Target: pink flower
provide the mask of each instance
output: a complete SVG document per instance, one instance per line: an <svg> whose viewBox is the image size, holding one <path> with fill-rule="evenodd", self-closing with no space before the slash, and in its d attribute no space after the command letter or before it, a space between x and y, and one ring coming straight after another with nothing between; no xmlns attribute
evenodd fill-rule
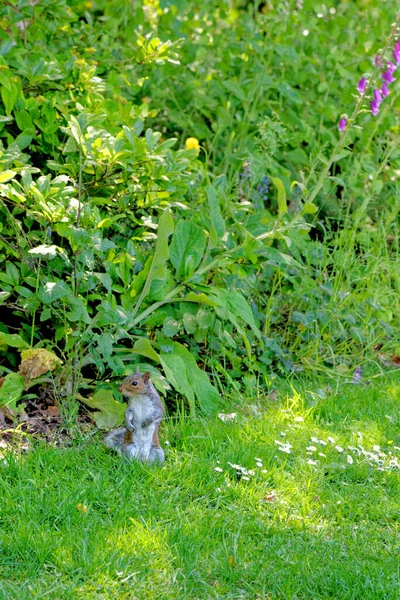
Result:
<svg viewBox="0 0 400 600"><path fill-rule="evenodd" d="M365 77L363 77L359 82L357 86L357 90L362 96L364 93L367 85L367 81Z"/></svg>
<svg viewBox="0 0 400 600"><path fill-rule="evenodd" d="M375 58L374 62L374 66L377 66L381 59L381 57L379 53L378 53Z"/></svg>
<svg viewBox="0 0 400 600"><path fill-rule="evenodd" d="M374 90L374 92L373 92L375 104L379 107L383 99L382 94L380 90Z"/></svg>
<svg viewBox="0 0 400 600"><path fill-rule="evenodd" d="M392 63L394 62L388 61L387 66L389 70L393 72L394 71L396 70L397 66Z"/></svg>
<svg viewBox="0 0 400 600"><path fill-rule="evenodd" d="M382 86L381 91L383 98L387 97L389 94L390 93L388 87L386 83L383 83Z"/></svg>
<svg viewBox="0 0 400 600"><path fill-rule="evenodd" d="M394 59L397 65L400 65L400 49L398 50L397 51L396 48L393 51L393 53Z"/></svg>
<svg viewBox="0 0 400 600"><path fill-rule="evenodd" d="M377 115L379 112L379 106L375 101L371 101L370 103L372 114L373 116L377 116Z"/></svg>
<svg viewBox="0 0 400 600"><path fill-rule="evenodd" d="M389 69L383 73L382 76L385 83L389 85L391 83L395 81L395 77L394 79L392 70Z"/></svg>
<svg viewBox="0 0 400 600"><path fill-rule="evenodd" d="M338 125L339 130L342 132L346 129L347 124L347 120L345 118L341 118Z"/></svg>

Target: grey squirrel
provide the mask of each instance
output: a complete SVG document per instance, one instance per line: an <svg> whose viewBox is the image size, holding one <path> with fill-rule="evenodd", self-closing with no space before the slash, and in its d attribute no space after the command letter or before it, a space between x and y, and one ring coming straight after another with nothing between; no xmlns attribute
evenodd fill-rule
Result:
<svg viewBox="0 0 400 600"><path fill-rule="evenodd" d="M160 423L165 413L164 408L158 393L150 380L150 372L141 374L138 368L135 373L125 378L119 388L123 395L128 398L128 407L125 414L125 426L112 431L107 435L104 441L107 447L111 448L133 460L137 460L149 464L155 462L162 465L165 457L164 452L160 445L158 434Z"/></svg>

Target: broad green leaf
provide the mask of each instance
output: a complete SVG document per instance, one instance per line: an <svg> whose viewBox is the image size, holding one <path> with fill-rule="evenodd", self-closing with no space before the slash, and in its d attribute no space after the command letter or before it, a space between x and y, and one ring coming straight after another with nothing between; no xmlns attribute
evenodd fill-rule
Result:
<svg viewBox="0 0 400 600"><path fill-rule="evenodd" d="M20 335L16 334L8 334L0 331L0 345L7 345L19 349L28 348L31 346L26 342L24 341Z"/></svg>
<svg viewBox="0 0 400 600"><path fill-rule="evenodd" d="M188 380L185 363L180 356L173 352L170 353L160 352L160 359L166 378L176 391L186 397L188 402L191 414L195 415L195 398L194 391Z"/></svg>
<svg viewBox="0 0 400 600"><path fill-rule="evenodd" d="M245 323L249 325L257 336L260 337L260 331L251 309L243 295L236 291L223 289L212 288L212 292L217 299L220 306L226 309L236 317L240 317Z"/></svg>
<svg viewBox="0 0 400 600"><path fill-rule="evenodd" d="M62 281L58 281L56 282L49 282L45 283L44 287L39 291L39 296L43 303L47 304L57 300L64 299L71 299L73 296L72 291L67 284Z"/></svg>
<svg viewBox="0 0 400 600"><path fill-rule="evenodd" d="M151 264L146 281L140 295L132 314L132 318L137 313L142 302L149 293L152 281L158 278L158 273L160 269L169 258L169 251L168 244L169 236L173 233L174 227L172 216L169 210L165 210L159 220L156 246Z"/></svg>
<svg viewBox="0 0 400 600"><path fill-rule="evenodd" d="M176 335L179 331L180 329L180 322L178 321L172 317L167 317L164 321L162 330L163 330L164 335L168 337L172 337Z"/></svg>
<svg viewBox="0 0 400 600"><path fill-rule="evenodd" d="M217 191L213 186L209 184L206 188L207 195L208 201L210 208L210 218L213 226L218 237L221 238L224 234L226 230L225 222L221 214L219 205L219 201Z"/></svg>
<svg viewBox="0 0 400 600"><path fill-rule="evenodd" d="M205 329L205 330L209 328L214 318L214 316L212 313L202 309L198 311L197 317L197 321L200 329Z"/></svg>
<svg viewBox="0 0 400 600"><path fill-rule="evenodd" d="M176 356L181 359L185 367L186 375L189 384L193 390L201 409L205 412L212 412L216 410L221 401L220 395L216 389L211 383L206 372L199 368L193 355L187 348L178 342L173 342L173 353L168 356ZM165 355L161 356L165 361Z"/></svg>
<svg viewBox="0 0 400 600"><path fill-rule="evenodd" d="M196 331L197 327L197 319L195 314L187 313L185 313L183 317L183 321L184 327L187 333L192 334Z"/></svg>
<svg viewBox="0 0 400 600"><path fill-rule="evenodd" d="M10 115L11 112L17 100L18 94L18 89L15 84L11 83L7 88L5 85L1 86L1 96L4 104L6 115Z"/></svg>
<svg viewBox="0 0 400 600"><path fill-rule="evenodd" d="M206 235L202 229L190 221L180 220L177 225L170 246L170 259L176 271L176 277L179 281L187 279L191 277L200 263L203 256L206 244Z"/></svg>
<svg viewBox="0 0 400 600"><path fill-rule="evenodd" d="M271 176L271 180L277 190L277 194L278 210L280 217L287 212L287 206L286 191L282 182L281 179L272 177Z"/></svg>
<svg viewBox="0 0 400 600"><path fill-rule="evenodd" d="M6 272L11 283L11 284L15 286L19 284L20 280L20 274L18 269L14 264L9 262L6 266Z"/></svg>
<svg viewBox="0 0 400 600"><path fill-rule="evenodd" d="M135 343L133 347L132 351L136 353L146 357L158 363L160 362L160 358L154 349L150 341L146 338L139 338Z"/></svg>
<svg viewBox="0 0 400 600"><path fill-rule="evenodd" d="M92 414L96 424L100 428L112 428L118 426L123 421L126 408L126 405L116 401L111 390L102 389L95 393L92 397L88 398L79 397L81 401L90 407L98 410Z"/></svg>
<svg viewBox="0 0 400 600"><path fill-rule="evenodd" d="M21 397L23 393L25 385L23 378L17 373L10 373L5 376L2 386L0 388L0 407L7 405L10 408L15 408L16 403Z"/></svg>
<svg viewBox="0 0 400 600"><path fill-rule="evenodd" d="M34 127L31 116L30 115L26 110L15 111L15 119L18 126L21 131L31 130L35 128Z"/></svg>

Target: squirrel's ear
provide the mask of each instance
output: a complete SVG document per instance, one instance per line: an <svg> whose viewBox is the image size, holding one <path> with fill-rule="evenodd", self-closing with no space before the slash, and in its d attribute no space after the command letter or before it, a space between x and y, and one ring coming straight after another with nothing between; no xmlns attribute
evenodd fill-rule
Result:
<svg viewBox="0 0 400 600"><path fill-rule="evenodd" d="M150 375L151 375L149 371L147 371L143 376L143 380L146 382L150 379Z"/></svg>

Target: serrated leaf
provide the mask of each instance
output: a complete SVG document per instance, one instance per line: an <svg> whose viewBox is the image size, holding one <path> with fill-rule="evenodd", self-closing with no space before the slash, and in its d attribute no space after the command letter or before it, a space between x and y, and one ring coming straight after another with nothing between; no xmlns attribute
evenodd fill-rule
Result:
<svg viewBox="0 0 400 600"><path fill-rule="evenodd" d="M117 402L114 398L112 391L104 389L99 391L89 398L84 398L80 395L80 400L90 407L98 410L92 414L96 424L100 428L112 428L117 426L123 421L127 405Z"/></svg>
<svg viewBox="0 0 400 600"><path fill-rule="evenodd" d="M41 290L40 289L39 295L40 299L46 304L61 299L69 299L73 297L71 289L62 281L55 282L47 282Z"/></svg>

